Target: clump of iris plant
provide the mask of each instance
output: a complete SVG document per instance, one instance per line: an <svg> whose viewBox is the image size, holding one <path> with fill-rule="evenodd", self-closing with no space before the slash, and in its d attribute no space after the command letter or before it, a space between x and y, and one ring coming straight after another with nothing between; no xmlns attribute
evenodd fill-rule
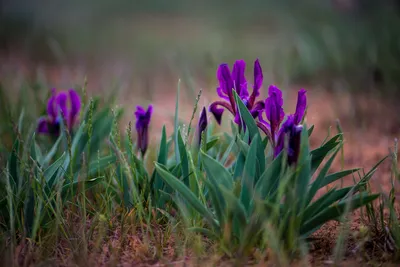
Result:
<svg viewBox="0 0 400 267"><path fill-rule="evenodd" d="M203 107L202 112L201 112L197 127L196 136L197 143L200 147L202 140L202 135L203 133L206 129L208 124L207 117L206 109L207 108Z"/></svg>
<svg viewBox="0 0 400 267"><path fill-rule="evenodd" d="M138 151L139 149L143 157L148 147L149 137L149 126L153 110L153 106L149 104L147 111L142 107L138 105L135 112L136 120L137 141Z"/></svg>
<svg viewBox="0 0 400 267"><path fill-rule="evenodd" d="M268 97L265 101L265 107L264 111L269 122L263 119L263 111L258 114L259 121L257 124L262 131L269 137L273 148L275 158L284 149L286 140L288 141L287 151L288 155L288 163L291 164L297 162L300 146L300 137L303 126L301 124L306 111L307 103L306 90L302 89L298 91L298 98L295 113L287 116L286 120L282 125L285 115L283 108L283 102L282 93L278 87L271 85L269 88Z"/></svg>
<svg viewBox="0 0 400 267"><path fill-rule="evenodd" d="M74 125L77 122L81 107L81 100L79 94L73 89L69 89L67 92L63 91L57 92L54 87L52 90L52 95L49 99L47 105L47 116L41 117L39 120L37 129L38 133L51 135L57 137L60 133L60 127L61 119L60 114L62 116L69 131L71 133Z"/></svg>
<svg viewBox="0 0 400 267"><path fill-rule="evenodd" d="M247 81L245 77L245 70L246 64L244 60L238 60L235 62L231 74L228 64L224 63L220 65L217 71L217 78L219 82L219 86L216 90L218 95L221 99L212 103L209 108L210 111L214 116L219 125L221 123L222 115L225 109L229 111L235 118L234 122L241 127L242 124L238 109L234 98L233 91L234 89L254 117L257 117L259 113L264 107L264 101L255 101L260 94L260 89L263 82L263 74L258 58L254 63L254 69L253 90L250 96L249 94Z"/></svg>

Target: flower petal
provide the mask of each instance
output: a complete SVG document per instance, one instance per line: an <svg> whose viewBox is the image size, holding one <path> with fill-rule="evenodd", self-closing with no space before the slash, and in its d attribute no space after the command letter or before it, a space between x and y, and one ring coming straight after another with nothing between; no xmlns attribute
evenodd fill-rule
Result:
<svg viewBox="0 0 400 267"><path fill-rule="evenodd" d="M228 64L224 63L221 63L217 71L217 78L224 94L228 95L232 94L231 92L234 87L234 86L230 71Z"/></svg>
<svg viewBox="0 0 400 267"><path fill-rule="evenodd" d="M218 105L214 103L210 105L209 110L214 116L216 120L219 125L221 124L222 116L222 115L224 111L224 109L222 108L218 108Z"/></svg>
<svg viewBox="0 0 400 267"><path fill-rule="evenodd" d="M254 76L253 91L251 95L250 94L249 103L250 107L252 107L253 106L256 99L260 94L260 89L262 85L263 80L263 76L262 69L259 63L259 62L258 58L254 63Z"/></svg>
<svg viewBox="0 0 400 267"><path fill-rule="evenodd" d="M254 118L258 117L261 112L265 109L265 105L264 101L259 101L255 103L254 106L251 111L250 111L253 116L253 118Z"/></svg>
<svg viewBox="0 0 400 267"><path fill-rule="evenodd" d="M259 89L261 88L263 81L263 74L261 66L259 62L259 59L256 59L255 63L254 61L254 76L253 93L256 94L256 96L259 96ZM255 90L255 93L254 92Z"/></svg>
<svg viewBox="0 0 400 267"><path fill-rule="evenodd" d="M40 119L39 117L37 131L38 133L47 134L49 133L48 124L47 118L43 117L41 117Z"/></svg>
<svg viewBox="0 0 400 267"><path fill-rule="evenodd" d="M68 119L69 117L67 104L68 96L66 92L60 92L57 96L56 100L57 106L57 113L59 108L61 111L61 115L65 118L67 119L67 125L69 125L69 121Z"/></svg>
<svg viewBox="0 0 400 267"><path fill-rule="evenodd" d="M70 108L70 112L69 116L70 120L70 124L71 128L73 126L80 111L81 107L81 100L79 95L75 90L71 89L69 90L70 104L71 104Z"/></svg>
<svg viewBox="0 0 400 267"><path fill-rule="evenodd" d="M232 77L234 81L234 87L237 93L241 98L241 99L246 98L248 97L247 84L247 82L245 76L245 72L246 64L244 60L237 60L234 64L232 71Z"/></svg>
<svg viewBox="0 0 400 267"><path fill-rule="evenodd" d="M217 87L217 88L216 90L219 97L225 100L228 100L229 102L229 97L226 95L224 93L221 87Z"/></svg>
<svg viewBox="0 0 400 267"><path fill-rule="evenodd" d="M268 119L270 123L272 139L275 140L275 134L279 127L285 115L281 104L283 102L279 100L279 96L277 92L271 92L270 96L266 99L265 104L265 108L267 119Z"/></svg>
<svg viewBox="0 0 400 267"><path fill-rule="evenodd" d="M232 90L233 90L234 86L233 80L231 76L230 70L228 64L224 63L219 66L217 73L217 77L219 81L220 87L222 88L222 92L228 96L231 107L234 112L236 111L236 104Z"/></svg>
<svg viewBox="0 0 400 267"><path fill-rule="evenodd" d="M294 116L294 120L295 124L300 124L304 116L307 104L307 101L306 90L302 89L300 91L299 89L298 95L296 109Z"/></svg>
<svg viewBox="0 0 400 267"><path fill-rule="evenodd" d="M277 98L277 103L281 106L283 106L283 101L282 92L279 88L274 85L270 85L269 88L268 92L269 96L272 96L272 94L275 94Z"/></svg>
<svg viewBox="0 0 400 267"><path fill-rule="evenodd" d="M201 137L202 133L206 130L208 124L207 117L206 109L204 106L200 115L199 121L197 127L197 142L200 146L201 141Z"/></svg>
<svg viewBox="0 0 400 267"><path fill-rule="evenodd" d="M49 99L47 105L47 114L52 118L50 119L55 120L57 117L57 112L58 112L56 107L56 103L55 101L57 96L55 87L51 89L52 96Z"/></svg>

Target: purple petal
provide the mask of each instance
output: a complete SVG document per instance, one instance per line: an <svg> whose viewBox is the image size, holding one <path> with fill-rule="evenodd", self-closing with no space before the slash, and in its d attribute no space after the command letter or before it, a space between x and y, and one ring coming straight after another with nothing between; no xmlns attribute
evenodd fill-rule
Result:
<svg viewBox="0 0 400 267"><path fill-rule="evenodd" d="M270 96L266 99L265 104L265 108L267 119L270 121L272 139L275 140L275 133L279 127L285 115L278 96L277 92L271 92Z"/></svg>
<svg viewBox="0 0 400 267"><path fill-rule="evenodd" d="M277 98L278 104L281 106L283 106L283 101L282 92L279 88L274 85L270 85L269 88L268 92L269 96L270 96L275 93Z"/></svg>
<svg viewBox="0 0 400 267"><path fill-rule="evenodd" d="M222 115L224 111L224 109L222 108L218 108L217 104L216 103L212 103L209 108L209 110L214 116L216 120L219 125L221 124L222 116Z"/></svg>
<svg viewBox="0 0 400 267"><path fill-rule="evenodd" d="M206 130L208 124L207 117L206 109L207 108L203 107L199 120L197 128L197 141L200 146L201 141L201 137L202 133Z"/></svg>
<svg viewBox="0 0 400 267"><path fill-rule="evenodd" d="M298 95L296 109L294 116L294 120L295 124L300 124L304 116L307 104L307 101L306 90L302 89L298 92Z"/></svg>
<svg viewBox="0 0 400 267"><path fill-rule="evenodd" d="M258 117L259 113L263 113L261 112L265 109L265 105L264 101L259 101L255 103L251 111L252 116L253 114L253 118L254 118Z"/></svg>
<svg viewBox="0 0 400 267"><path fill-rule="evenodd" d="M136 119L136 127L138 138L137 140L138 146L143 156L144 155L147 149L148 145L149 133L148 134L149 129L149 125L151 120L152 112L153 114L153 106L149 104L147 111L142 107L137 105L135 113Z"/></svg>
<svg viewBox="0 0 400 267"><path fill-rule="evenodd" d="M258 59L256 59L256 60L254 63L254 75L253 94L256 94L254 95L259 96L259 89L261 88L263 81L263 74L261 66Z"/></svg>
<svg viewBox="0 0 400 267"><path fill-rule="evenodd" d="M56 89L54 88L52 88L52 95L49 99L47 105L47 114L52 118L50 119L55 120L57 116L57 112L55 100L56 100Z"/></svg>
<svg viewBox="0 0 400 267"><path fill-rule="evenodd" d="M222 89L223 93L229 96L233 93L231 92L234 87L234 86L230 71L228 64L224 63L222 63L219 67L217 71L217 76L220 86Z"/></svg>
<svg viewBox="0 0 400 267"><path fill-rule="evenodd" d="M287 135L290 131L294 124L294 122L293 115L289 115L286 120L283 124L278 133L277 141L274 150L274 157L278 156L281 151L283 150L285 143L285 139Z"/></svg>
<svg viewBox="0 0 400 267"><path fill-rule="evenodd" d="M258 58L254 63L254 78L253 91L250 97L249 101L249 105L252 106L253 106L256 99L260 94L260 89L262 85L263 80L263 76L262 69L259 63L259 62Z"/></svg>
<svg viewBox="0 0 400 267"><path fill-rule="evenodd" d="M49 133L48 124L47 118L42 117L42 118L39 119L38 122L37 132L40 133L47 134Z"/></svg>
<svg viewBox="0 0 400 267"><path fill-rule="evenodd" d="M147 110L147 111L142 107L141 106L137 106L137 108L135 112L136 120L136 129L138 130L142 128L147 128L150 122L153 110L153 106L151 105L150 104Z"/></svg>
<svg viewBox="0 0 400 267"><path fill-rule="evenodd" d="M228 100L229 102L229 97L226 95L224 93L221 87L217 87L217 88L216 90L219 97L225 100Z"/></svg>
<svg viewBox="0 0 400 267"><path fill-rule="evenodd" d="M72 89L69 90L70 103L71 105L69 117L70 119L70 124L71 128L73 126L80 111L81 107L81 101L80 97L76 91Z"/></svg>
<svg viewBox="0 0 400 267"><path fill-rule="evenodd" d="M247 84L247 82L245 76L245 72L246 64L244 60L237 60L234 64L232 71L232 77L234 81L234 87L238 94L242 99L248 97Z"/></svg>
<svg viewBox="0 0 400 267"><path fill-rule="evenodd" d="M62 118L69 118L68 109L67 104L68 96L66 92L60 92L57 96L56 101L57 105L57 109L60 109L61 111L61 115L64 117ZM67 125L69 125L69 120L67 119Z"/></svg>

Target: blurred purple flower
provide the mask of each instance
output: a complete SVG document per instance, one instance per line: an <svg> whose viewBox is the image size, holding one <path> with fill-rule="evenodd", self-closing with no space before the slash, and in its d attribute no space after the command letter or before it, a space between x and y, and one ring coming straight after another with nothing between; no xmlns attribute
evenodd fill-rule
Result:
<svg viewBox="0 0 400 267"><path fill-rule="evenodd" d="M142 107L137 105L135 113L136 119L136 128L138 141L137 142L138 148L141 152L143 157L147 149L149 137L149 126L153 110L153 106L149 104L147 111Z"/></svg>
<svg viewBox="0 0 400 267"><path fill-rule="evenodd" d="M58 136L60 132L60 126L61 120L58 115L60 114L65 121L66 124L69 131L72 132L73 127L77 120L81 107L81 101L80 97L77 92L73 89L69 89L68 92L64 91L61 91L57 93L55 87L52 90L52 95L49 99L47 105L47 116L40 118L38 124L37 130L39 133L52 135L54 136Z"/></svg>
<svg viewBox="0 0 400 267"><path fill-rule="evenodd" d="M235 62L231 74L228 64L224 63L220 65L217 71L217 78L219 82L219 86L216 90L218 95L222 100L216 101L210 105L209 110L214 116L219 125L221 124L221 120L224 109L227 109L235 118L234 122L241 126L240 117L236 105L233 93L234 89L254 117L257 117L260 111L264 110L264 105L263 101L256 102L256 98L260 95L260 89L262 85L263 79L262 69L258 59L254 63L254 75L253 90L251 95L249 95L247 83L245 76L245 70L246 64L244 60L238 60Z"/></svg>
<svg viewBox="0 0 400 267"><path fill-rule="evenodd" d="M206 109L207 108L203 107L202 112L201 112L197 128L196 136L198 145L202 144L201 143L202 133L206 130L208 123L207 118Z"/></svg>

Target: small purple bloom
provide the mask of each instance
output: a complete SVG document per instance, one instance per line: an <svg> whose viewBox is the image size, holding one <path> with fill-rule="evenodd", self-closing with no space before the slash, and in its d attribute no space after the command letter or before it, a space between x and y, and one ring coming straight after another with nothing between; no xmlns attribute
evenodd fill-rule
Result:
<svg viewBox="0 0 400 267"><path fill-rule="evenodd" d="M150 104L147 110L147 111L142 107L141 106L137 106L135 114L136 118L136 128L138 141L137 142L138 148L141 152L143 157L147 149L149 137L149 126L153 110L152 104L151 106Z"/></svg>
<svg viewBox="0 0 400 267"><path fill-rule="evenodd" d="M279 128L281 123L283 120L285 115L284 111L282 107L283 103L282 92L275 86L271 85L269 88L269 97L266 99L265 104L265 108L266 116L269 122L271 135L272 139L275 140L275 136L276 132Z"/></svg>
<svg viewBox="0 0 400 267"><path fill-rule="evenodd" d="M283 108L282 109L283 103L282 93L279 88L273 85L269 86L269 96L265 102L265 112L268 122L264 120L262 111L258 113L259 122L256 123L262 131L269 137L274 150L274 157L276 157L284 148L286 137L289 141L288 146L288 160L289 164L296 163L300 147L300 139L302 128L301 123L305 114L307 103L306 90L302 89L298 92L298 96L295 114L288 115L286 121L281 125L285 115Z"/></svg>
<svg viewBox="0 0 400 267"><path fill-rule="evenodd" d="M259 92L262 85L263 79L262 69L257 58L254 64L254 78L253 91L250 97L247 87L248 85L245 76L245 72L246 64L244 60L237 60L234 64L231 75L228 64L224 63L219 66L217 73L217 77L219 82L219 86L216 91L218 95L222 100L216 101L210 105L209 110L214 116L218 123L221 124L221 120L224 109L226 109L235 117L234 122L241 126L242 123L236 105L232 90L234 89L254 117L257 117L264 108L264 102L260 101L256 102L256 98L259 96L260 92Z"/></svg>
<svg viewBox="0 0 400 267"><path fill-rule="evenodd" d="M207 118L206 109L207 108L203 107L199 120L197 128L197 134L196 132L197 138L197 142L199 146L201 143L202 133L206 130L208 123Z"/></svg>
<svg viewBox="0 0 400 267"><path fill-rule="evenodd" d="M37 132L44 134L49 134L54 136L58 136L60 132L60 125L61 121L58 115L59 113L65 121L68 129L71 133L73 127L77 121L81 107L81 101L80 97L77 92L73 89L69 89L68 92L62 91L58 92L58 94L54 88L52 90L52 95L49 99L47 105L47 116L40 118L38 123Z"/></svg>
<svg viewBox="0 0 400 267"><path fill-rule="evenodd" d="M301 134L303 127L302 125L297 125L294 120L294 115L289 115L287 119L283 124L279 132L276 145L274 149L274 157L278 156L285 147L285 143L287 140L287 144L288 164L291 165L297 162L300 150L301 138Z"/></svg>
<svg viewBox="0 0 400 267"><path fill-rule="evenodd" d="M298 97L297 101L296 110L294 116L294 120L295 124L300 124L304 117L307 104L306 90L302 89L298 92Z"/></svg>

